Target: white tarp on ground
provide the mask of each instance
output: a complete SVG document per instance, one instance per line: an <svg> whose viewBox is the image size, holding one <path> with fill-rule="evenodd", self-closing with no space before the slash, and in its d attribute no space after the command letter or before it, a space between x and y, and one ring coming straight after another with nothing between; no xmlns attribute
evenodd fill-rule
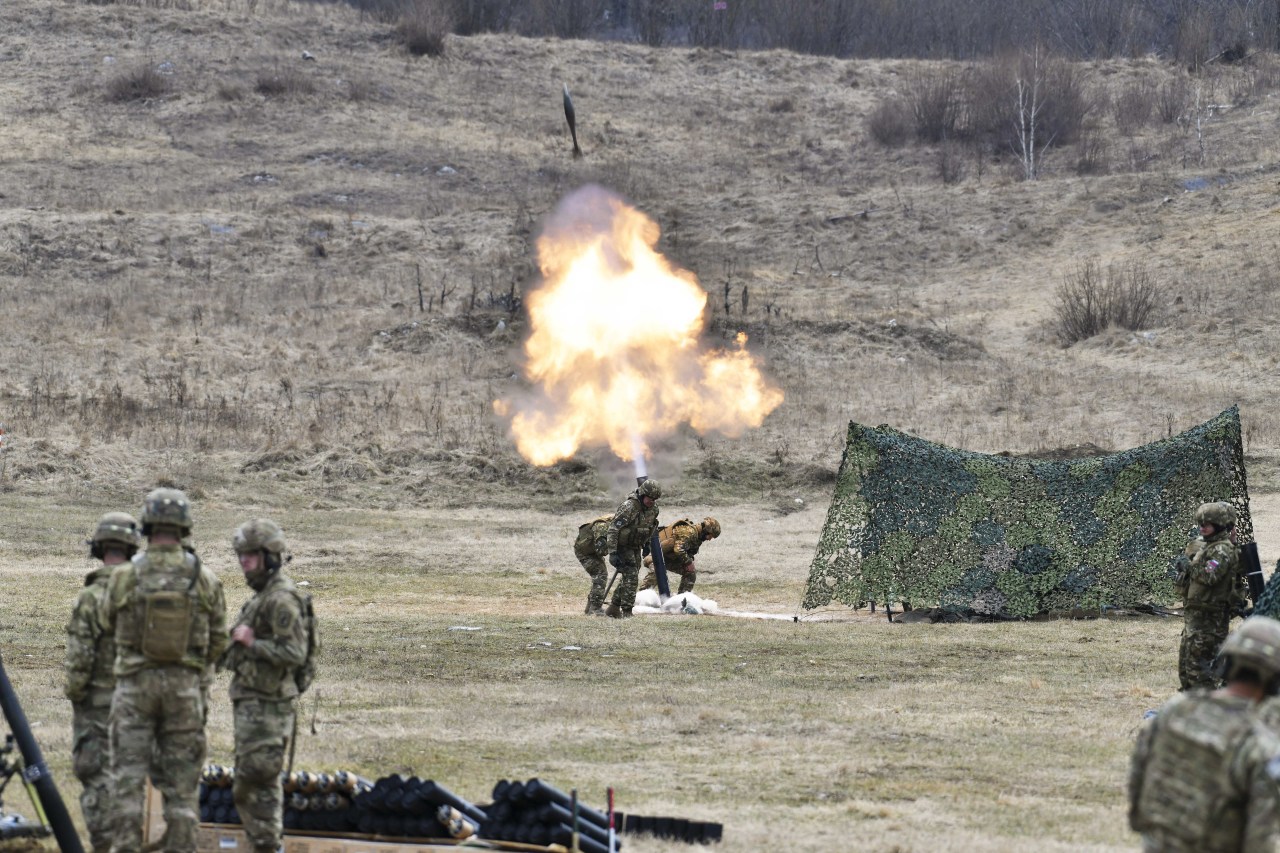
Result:
<svg viewBox="0 0 1280 853"><path fill-rule="evenodd" d="M633 612L637 614L648 614L667 613L696 615L703 614L715 614L718 610L716 602L709 599L704 599L690 592L673 595L665 602L661 602L658 590L653 588L638 591Z"/></svg>

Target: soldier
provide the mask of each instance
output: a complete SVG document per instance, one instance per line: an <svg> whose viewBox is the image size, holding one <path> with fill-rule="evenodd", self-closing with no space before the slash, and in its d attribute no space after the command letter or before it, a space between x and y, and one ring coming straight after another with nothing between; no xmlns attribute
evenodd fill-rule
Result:
<svg viewBox="0 0 1280 853"><path fill-rule="evenodd" d="M606 515L580 526L578 535L574 544L574 553L586 572L591 576L592 582L585 609L586 616L604 616L603 603L606 590L607 570L604 559L608 554L607 536L612 515Z"/></svg>
<svg viewBox="0 0 1280 853"><path fill-rule="evenodd" d="M1261 615L1248 620L1222 644L1227 686L1212 692L1198 688L1175 696L1141 730L1131 760L1128 780L1129 822L1132 829L1143 834L1143 850L1173 853L1274 851L1280 836L1280 760L1280 735L1267 727L1257 712L1262 699L1275 695L1280 684L1280 622Z"/></svg>
<svg viewBox="0 0 1280 853"><path fill-rule="evenodd" d="M1181 637L1179 660L1180 690L1196 687L1217 687L1219 682L1213 668L1218 651L1227 635L1231 617L1243 604L1245 596L1239 572L1239 551L1233 540L1236 511L1231 504L1223 502L1201 504L1195 518L1201 536L1188 544L1185 553L1177 560L1178 574L1175 584L1184 601L1184 625Z"/></svg>
<svg viewBox="0 0 1280 853"><path fill-rule="evenodd" d="M649 541L656 529L658 512L656 502L661 494L661 486L653 479L646 479L618 508L609 523L606 540L609 563L622 575L606 613L611 618L631 618L638 585L642 546Z"/></svg>
<svg viewBox="0 0 1280 853"><path fill-rule="evenodd" d="M280 778L286 750L296 734L294 699L310 684L315 627L311 602L280 569L289 558L281 528L271 520L257 519L241 524L231 540L248 586L255 592L241 610L231 634L232 643L221 664L234 671L229 693L234 705L235 767L233 798L254 853L274 853L280 845L282 833L283 794Z"/></svg>
<svg viewBox="0 0 1280 853"><path fill-rule="evenodd" d="M721 534L721 527L718 521L711 517L705 517L699 524L687 519L682 519L669 526L660 527L658 533L667 572L679 574L681 578L677 594L691 592L696 582L696 567L695 558L703 542L716 538ZM650 569L641 585L641 589L650 589L656 585L656 572L653 568L652 555L644 559L644 565Z"/></svg>
<svg viewBox="0 0 1280 853"><path fill-rule="evenodd" d="M203 675L227 646L225 603L221 581L181 545L193 526L189 501L180 490L159 488L146 495L140 528L148 543L145 551L113 570L100 611L103 630L114 636L116 685L110 712L112 770L116 793L116 812L111 850L115 853L135 853L141 849L145 781L154 756L158 769L151 777L164 796L165 851L195 851L198 816L198 781L206 750Z"/></svg>
<svg viewBox="0 0 1280 853"><path fill-rule="evenodd" d="M100 610L114 566L130 561L140 544L137 520L125 513L113 512L102 516L89 543L91 559L101 560L102 565L87 575L66 629L65 694L73 705L73 770L83 787L80 804L94 853L107 853L111 843L111 794L108 723L112 694L115 687L115 648L113 635L104 629L100 620Z"/></svg>

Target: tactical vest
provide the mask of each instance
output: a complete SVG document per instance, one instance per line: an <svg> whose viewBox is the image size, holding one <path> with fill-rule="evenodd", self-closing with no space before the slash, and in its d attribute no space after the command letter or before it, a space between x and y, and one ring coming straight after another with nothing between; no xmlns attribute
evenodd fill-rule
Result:
<svg viewBox="0 0 1280 853"><path fill-rule="evenodd" d="M693 522L688 519L681 519L668 526L662 528L658 531L660 544L665 554L673 553L677 543L686 540L690 542L684 549L684 553L691 557L697 554L700 548L701 539Z"/></svg>
<svg viewBox="0 0 1280 853"><path fill-rule="evenodd" d="M196 588L200 575L200 562L195 555L185 551L167 552L155 559L146 552L136 555L132 561L125 600L116 617L114 638L117 647L138 651L151 663L159 665L179 664L192 652L197 659L205 656L209 638L209 616L200 606Z"/></svg>
<svg viewBox="0 0 1280 853"><path fill-rule="evenodd" d="M1232 791L1229 775L1231 764L1240 749L1245 748L1256 724L1250 705L1238 702L1225 702L1203 694L1190 695L1162 711L1157 720L1134 819L1134 830L1183 843L1187 848L1206 852L1239 850L1242 843L1247 792Z"/></svg>
<svg viewBox="0 0 1280 853"><path fill-rule="evenodd" d="M319 643L317 625L310 596L297 589L292 580L283 575L278 574L268 582L268 586L256 594L245 603L236 621L236 625L247 625L252 628L257 638L270 639L273 635L273 626L259 616L267 604L279 596L291 596L297 603L306 634L308 648L306 658L300 666L291 667L253 656L234 643L229 649L235 655L233 659L234 677L231 691L233 699L251 695L284 699L296 696L304 692L314 680Z"/></svg>

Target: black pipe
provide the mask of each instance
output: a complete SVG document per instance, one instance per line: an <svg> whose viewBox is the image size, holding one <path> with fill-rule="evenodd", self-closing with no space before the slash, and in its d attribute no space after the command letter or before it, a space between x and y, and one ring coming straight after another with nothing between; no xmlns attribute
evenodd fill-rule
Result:
<svg viewBox="0 0 1280 853"><path fill-rule="evenodd" d="M452 793L432 780L424 780L419 787L419 795L425 800L436 805L449 805L479 824L483 824L487 818L485 812L470 802Z"/></svg>
<svg viewBox="0 0 1280 853"><path fill-rule="evenodd" d="M1258 553L1258 547L1256 542L1250 542L1240 546L1241 564L1241 572L1246 578L1251 606L1256 607L1265 587L1262 570Z"/></svg>
<svg viewBox="0 0 1280 853"><path fill-rule="evenodd" d="M525 790L529 798L537 803L554 802L567 809L573 809L572 798L567 794L544 782L535 777L529 780L525 785ZM587 820L607 829L609 825L609 818L603 813L585 805L580 802L578 806L580 820Z"/></svg>
<svg viewBox="0 0 1280 853"><path fill-rule="evenodd" d="M556 803L548 802L539 806L537 813L540 820L547 824L553 824L561 822L569 826L573 826L573 816L570 810ZM608 840L608 830L591 821L582 820L580 813L579 828L581 833L607 844ZM581 813L581 804L579 808Z"/></svg>
<svg viewBox="0 0 1280 853"><path fill-rule="evenodd" d="M560 844L571 849L573 833L571 827L563 824L559 824L550 828L550 839L552 843ZM579 833L578 842L579 849L585 853L608 853L607 845Z"/></svg>
<svg viewBox="0 0 1280 853"><path fill-rule="evenodd" d="M59 793L16 695L4 669L2 657L0 657L0 708L13 734L24 762L23 776L35 789L59 847L62 853L83 853L83 848L78 834Z"/></svg>

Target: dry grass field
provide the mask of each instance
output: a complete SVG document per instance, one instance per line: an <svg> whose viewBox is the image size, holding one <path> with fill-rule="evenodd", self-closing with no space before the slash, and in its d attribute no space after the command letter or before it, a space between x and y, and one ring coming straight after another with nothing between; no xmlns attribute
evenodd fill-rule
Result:
<svg viewBox="0 0 1280 853"><path fill-rule="evenodd" d="M0 650L68 797L69 710L60 698L61 630L86 562L80 543L101 511L132 506L159 480L185 487L197 501L197 543L238 604L245 594L226 544L234 524L257 513L280 518L296 547L295 575L312 582L327 641L321 681L306 702L299 765L427 775L480 802L498 778L538 775L598 802L613 783L624 810L724 821L724 850L1133 850L1122 807L1123 766L1141 714L1173 690L1177 621L1037 622L999 625L895 626L867 614L822 614L799 623L660 618L601 623L578 616L587 584L570 551L577 524L617 504L629 468L588 452L544 471L518 459L491 402L521 390L519 296L536 281L532 245L542 218L567 191L593 181L621 192L662 226L661 250L698 275L711 296L707 340L722 344L742 329L786 402L743 439L681 434L659 442L653 465L670 489L664 514L717 514L727 534L707 547L698 591L732 608L796 612L849 420L892 426L970 450L1023 453L1087 443L1118 450L1178 432L1239 402L1263 562L1280 554L1280 206L1274 61L1207 70L1187 83L1198 95L1180 123L1116 121L1125 93L1184 73L1152 58L1084 64L1102 173L1077 175L1078 149L1050 149L1039 181L1022 181L1015 161L964 154L957 179L943 183L939 146L879 147L866 129L874 109L941 65L484 36L448 39L443 58L411 58L386 24L334 6L232 0L138 6L15 0L5 6L0 56L0 418L8 429L0 476ZM1146 332L1112 330L1067 348L1054 335L1056 288L1084 260L1145 266L1161 287L1157 313ZM559 100L562 82L573 90L585 158L572 161ZM212 716L212 757L228 759L230 711L222 702ZM641 852L671 849L644 839L628 846Z"/></svg>

